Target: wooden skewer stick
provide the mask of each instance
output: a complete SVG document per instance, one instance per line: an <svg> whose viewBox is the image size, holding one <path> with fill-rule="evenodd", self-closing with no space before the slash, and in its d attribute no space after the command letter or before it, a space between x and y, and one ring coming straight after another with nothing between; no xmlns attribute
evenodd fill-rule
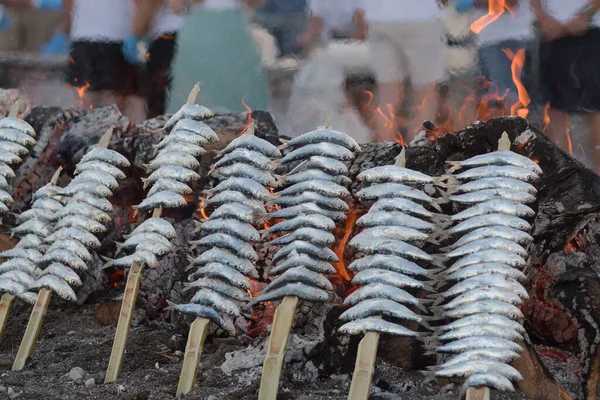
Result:
<svg viewBox="0 0 600 400"><path fill-rule="evenodd" d="M209 320L205 318L198 317L191 325L186 346L182 370L179 381L177 391L177 396L190 393L194 388L196 381L198 367L203 346L208 332Z"/></svg>
<svg viewBox="0 0 600 400"><path fill-rule="evenodd" d="M259 393L259 400L276 400L277 396L280 377L285 351L295 312L298 301L298 298L294 296L286 296L276 310L274 317L271 334L269 340L266 357L264 362Z"/></svg>
<svg viewBox="0 0 600 400"><path fill-rule="evenodd" d="M38 295L37 301L33 308L27 327L12 367L12 371L18 371L24 368L27 360L32 354L36 344L46 312L48 308L52 294L52 291L45 289L41 289Z"/></svg>
<svg viewBox="0 0 600 400"><path fill-rule="evenodd" d="M8 317L12 303L16 296L7 293L1 296L0 303L0 340L2 339Z"/></svg>
<svg viewBox="0 0 600 400"><path fill-rule="evenodd" d="M195 84L190 93L188 97L187 102L188 105L192 105L195 103L197 96L200 92L201 90L201 86L200 82L199 82Z"/></svg>
<svg viewBox="0 0 600 400"><path fill-rule="evenodd" d="M22 106L22 100L17 100L10 108L8 116L9 117L17 118L19 114L21 106Z"/></svg>

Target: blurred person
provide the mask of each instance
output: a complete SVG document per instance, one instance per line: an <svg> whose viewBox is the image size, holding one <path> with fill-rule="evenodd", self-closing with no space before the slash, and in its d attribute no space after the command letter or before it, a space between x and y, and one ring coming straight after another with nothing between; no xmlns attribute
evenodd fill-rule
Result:
<svg viewBox="0 0 600 400"><path fill-rule="evenodd" d="M44 44L51 38L52 34L57 28L61 21L62 0L0 0L0 6L3 10L0 13L0 51L39 52Z"/></svg>
<svg viewBox="0 0 600 400"><path fill-rule="evenodd" d="M254 22L264 27L269 33L275 37L279 52L278 57L284 57L299 54L302 49L297 43L299 37L306 29L308 17L308 9L307 0L264 0L264 5L258 8L253 18Z"/></svg>
<svg viewBox="0 0 600 400"><path fill-rule="evenodd" d="M534 12L546 41L541 45L541 84L548 94L550 107L549 111L550 121L547 130L548 137L566 151L572 151L569 134L569 113L584 113L589 127L588 148L592 151L595 171L600 171L600 101L600 76L599 72L600 54L600 0L547 0L543 5L541 0L531 0Z"/></svg>
<svg viewBox="0 0 600 400"><path fill-rule="evenodd" d="M206 0L197 5L192 6L179 33L179 50L176 56L173 69L173 89L167 112L174 113L185 102L194 83L201 82L201 90L197 102L217 112L241 112L246 110L242 101L253 109L266 109L268 104L268 89L266 75L259 52L251 34L248 19L245 13L246 8L254 9L263 5L264 0Z"/></svg>
<svg viewBox="0 0 600 400"><path fill-rule="evenodd" d="M361 10L357 15L357 23L364 23L368 26L367 43L370 47L373 65L378 83L378 110L389 110L394 114L399 113L403 102L403 89L407 81L411 82L413 103L417 112L410 120L404 140L409 141L416 135L425 119L436 120L440 98L435 85L445 77L445 56L446 50L440 6L436 0L363 0ZM375 134L378 141L394 141L398 139L397 134L400 130L401 118L390 117L387 121L374 115Z"/></svg>

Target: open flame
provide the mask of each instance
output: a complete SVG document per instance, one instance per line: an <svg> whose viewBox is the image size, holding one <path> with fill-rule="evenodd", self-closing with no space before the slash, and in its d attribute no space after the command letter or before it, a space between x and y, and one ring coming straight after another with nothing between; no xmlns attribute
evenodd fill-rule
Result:
<svg viewBox="0 0 600 400"><path fill-rule="evenodd" d="M243 98L242 99L241 101L247 112L246 124L240 135L246 132L250 125L253 119L252 116L252 112L251 108L247 105Z"/></svg>
<svg viewBox="0 0 600 400"><path fill-rule="evenodd" d="M478 34L486 27L498 19L506 10L511 11L507 5L505 0L489 0L488 9L488 14L481 17L472 23L470 26L471 31Z"/></svg>
<svg viewBox="0 0 600 400"><path fill-rule="evenodd" d="M542 130L545 134L551 121L549 113L550 106L550 102L548 101L545 106L543 116L543 122L544 124Z"/></svg>
<svg viewBox="0 0 600 400"><path fill-rule="evenodd" d="M75 87L75 89L79 97L79 99L83 99L88 88L91 86L89 82L87 80L84 85L85 86L79 87Z"/></svg>
<svg viewBox="0 0 600 400"><path fill-rule="evenodd" d="M525 49L520 49L515 53L508 49L502 49L503 51L512 62L511 67L512 78L514 83L517 88L518 97L519 101L511 106L511 116L519 116L523 118L526 118L529 112L528 107L531 102L531 99L523 83L521 78L526 56Z"/></svg>
<svg viewBox="0 0 600 400"><path fill-rule="evenodd" d="M573 156L573 147L570 132L570 117L567 115L566 119L565 134L567 142L567 148L569 152L570 155Z"/></svg>
<svg viewBox="0 0 600 400"><path fill-rule="evenodd" d="M334 251L338 257L338 262L334 263L334 267L337 273L334 282L337 287L345 287L349 285L352 278L349 271L347 269L344 253L347 243L354 229L355 223L360 216L360 212L354 207L348 214L345 224L343 236L335 248Z"/></svg>
<svg viewBox="0 0 600 400"><path fill-rule="evenodd" d="M252 315L251 319L248 323L248 335L251 337L263 337L267 335L267 329L272 323L274 317L275 307L273 302L260 303L252 308ZM250 298L256 297L262 289L267 286L267 284L248 279L251 288L248 292Z"/></svg>

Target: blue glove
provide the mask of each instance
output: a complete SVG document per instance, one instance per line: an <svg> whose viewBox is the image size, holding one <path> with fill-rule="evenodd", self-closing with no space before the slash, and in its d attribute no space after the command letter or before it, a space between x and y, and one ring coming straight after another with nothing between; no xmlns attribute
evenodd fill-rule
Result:
<svg viewBox="0 0 600 400"><path fill-rule="evenodd" d="M6 12L4 12L0 17L0 30L2 30L10 28L12 24L10 20L6 14Z"/></svg>
<svg viewBox="0 0 600 400"><path fill-rule="evenodd" d="M37 9L47 11L62 11L62 0L34 0L33 2L33 6Z"/></svg>
<svg viewBox="0 0 600 400"><path fill-rule="evenodd" d="M463 13L468 11L472 8L473 8L475 0L455 0L455 8L459 13Z"/></svg>
<svg viewBox="0 0 600 400"><path fill-rule="evenodd" d="M69 38L65 33L61 32L56 32L53 36L48 43L47 43L42 47L41 52L42 55L55 55L64 54L68 52L69 46Z"/></svg>
<svg viewBox="0 0 600 400"><path fill-rule="evenodd" d="M125 59L128 63L136 65L142 62L139 58L138 49L138 44L143 43L147 49L148 43L148 39L138 37L132 34L130 34L124 41L121 48L122 53Z"/></svg>

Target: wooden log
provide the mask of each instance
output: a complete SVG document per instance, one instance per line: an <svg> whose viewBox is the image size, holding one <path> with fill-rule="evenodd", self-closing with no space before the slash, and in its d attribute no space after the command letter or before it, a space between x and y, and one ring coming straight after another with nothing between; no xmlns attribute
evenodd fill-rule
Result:
<svg viewBox="0 0 600 400"><path fill-rule="evenodd" d="M27 359L32 355L34 349L51 299L52 291L45 289L40 289L36 303L33 308L32 313L30 318L24 335L12 367L13 372L21 370L25 367Z"/></svg>
<svg viewBox="0 0 600 400"><path fill-rule="evenodd" d="M259 400L276 400L281 372L285 351L295 312L298 301L298 298L293 296L286 296L283 300L275 312L271 334L269 340L266 357L264 362L259 393Z"/></svg>
<svg viewBox="0 0 600 400"><path fill-rule="evenodd" d="M6 327L6 324L12 303L16 297L15 296L7 293L1 296L0 303L0 340L2 339L4 331Z"/></svg>
<svg viewBox="0 0 600 400"><path fill-rule="evenodd" d="M209 320L204 318L196 318L196 320L191 324L183 362L182 372L181 373L177 390L177 396L179 396L190 393L193 389L195 385L200 358L205 339L208 331Z"/></svg>

